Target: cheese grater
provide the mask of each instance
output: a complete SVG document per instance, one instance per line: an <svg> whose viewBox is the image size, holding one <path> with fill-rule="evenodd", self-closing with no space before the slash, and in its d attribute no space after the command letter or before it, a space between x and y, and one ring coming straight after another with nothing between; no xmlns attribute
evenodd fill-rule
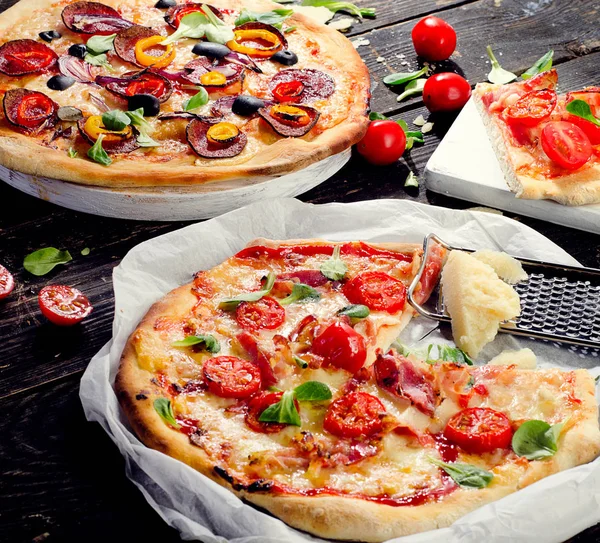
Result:
<svg viewBox="0 0 600 543"><path fill-rule="evenodd" d="M540 261L513 257L520 261L529 278L514 286L520 298L521 306L521 316L514 320L502 323L499 330L504 333L566 343L595 348L600 348L600 269L567 266ZM408 301L419 314L430 319L450 323L451 320L445 308L439 281L425 307L415 301L413 293L420 280L434 245L439 244L447 250L459 250L471 253L475 250L449 245L434 234L429 234L424 241L424 252L420 268L408 290Z"/></svg>

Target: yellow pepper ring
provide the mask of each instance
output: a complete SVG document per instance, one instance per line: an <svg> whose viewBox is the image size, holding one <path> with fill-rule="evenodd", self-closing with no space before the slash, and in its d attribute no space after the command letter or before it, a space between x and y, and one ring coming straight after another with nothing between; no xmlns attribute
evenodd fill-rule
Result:
<svg viewBox="0 0 600 543"><path fill-rule="evenodd" d="M137 62L143 66L151 66L157 68L163 68L169 65L175 58L176 52L171 43L163 47L166 49L162 55L158 56L147 54L146 51L160 44L165 38L164 36L157 35L159 36L152 36L138 40L135 45L135 55Z"/></svg>
<svg viewBox="0 0 600 543"><path fill-rule="evenodd" d="M249 29L247 30L234 30L235 39L230 41L226 44L231 50L251 56L269 58L274 54L283 48L280 38L274 33L264 29ZM251 42L251 45L244 45L246 41Z"/></svg>
<svg viewBox="0 0 600 543"><path fill-rule="evenodd" d="M235 124L227 122L220 122L213 125L207 130L207 139L211 142L221 144L230 142L239 135L239 129Z"/></svg>
<svg viewBox="0 0 600 543"><path fill-rule="evenodd" d="M277 104L271 107L270 114L285 124L290 124L296 126L304 126L310 123L311 119L308 113L303 109L293 106L281 104Z"/></svg>
<svg viewBox="0 0 600 543"><path fill-rule="evenodd" d="M201 75L200 80L201 85L208 86L219 86L227 84L227 79L225 75L219 72L215 71L211 71Z"/></svg>
<svg viewBox="0 0 600 543"><path fill-rule="evenodd" d="M102 133L105 136L104 141L108 143L115 142L126 139L129 139L132 135L132 131L131 126L126 126L122 131L112 131L105 128L102 122L102 116L98 115L90 116L86 121L84 125L84 132L95 142Z"/></svg>

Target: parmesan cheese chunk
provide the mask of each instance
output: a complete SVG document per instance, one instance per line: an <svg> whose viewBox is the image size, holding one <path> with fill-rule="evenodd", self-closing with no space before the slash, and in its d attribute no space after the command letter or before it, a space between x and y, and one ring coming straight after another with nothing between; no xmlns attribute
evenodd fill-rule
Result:
<svg viewBox="0 0 600 543"><path fill-rule="evenodd" d="M488 365L501 365L505 366L514 365L522 369L535 369L537 365L537 361L535 353L531 349L525 348L517 351L508 350L504 351L493 358L488 363Z"/></svg>
<svg viewBox="0 0 600 543"><path fill-rule="evenodd" d="M451 318L454 341L463 350L474 358L485 345L494 339L501 322L515 318L520 314L520 301L518 295L511 286L501 280L491 266L462 251L452 250L442 272L442 285L444 301Z"/></svg>
<svg viewBox="0 0 600 543"><path fill-rule="evenodd" d="M488 250L479 250L472 254L472 256L492 267L501 279L511 284L515 284L528 278L528 274L524 271L520 262L511 256L503 252L499 252Z"/></svg>

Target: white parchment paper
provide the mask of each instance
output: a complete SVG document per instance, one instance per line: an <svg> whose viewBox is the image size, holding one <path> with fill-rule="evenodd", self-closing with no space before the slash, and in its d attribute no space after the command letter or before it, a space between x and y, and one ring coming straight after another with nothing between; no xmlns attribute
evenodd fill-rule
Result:
<svg viewBox="0 0 600 543"><path fill-rule="evenodd" d="M99 422L125 457L127 475L140 490L153 508L186 539L214 543L292 543L321 540L292 529L280 521L244 503L222 487L180 462L142 445L132 432L120 411L113 387L120 355L128 337L152 304L169 291L190 281L195 272L218 264L242 248L255 237L283 239L320 237L333 240L397 241L421 243L427 234L434 232L450 244L473 248L502 249L514 255L572 265L578 263L559 247L535 231L517 222L498 215L472 211L460 211L395 200L379 200L349 204L310 205L291 199L278 199L251 205L203 223L193 225L140 244L129 252L113 274L116 308L112 339L91 361L82 379L80 395L88 420ZM514 494L475 511L448 528L392 540L401 543L531 542L558 543L600 521L600 460L549 477ZM600 374L598 351L572 348L501 335L480 356L484 362L505 348L531 347L542 365L589 368L595 376ZM414 320L403 333L402 340L410 346L436 326L420 317ZM427 342L449 342L435 330L427 338Z"/></svg>

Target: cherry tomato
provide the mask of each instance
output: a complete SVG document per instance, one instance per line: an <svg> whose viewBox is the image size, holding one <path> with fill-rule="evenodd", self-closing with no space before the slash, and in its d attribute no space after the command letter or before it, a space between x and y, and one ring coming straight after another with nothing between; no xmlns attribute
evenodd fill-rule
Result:
<svg viewBox="0 0 600 543"><path fill-rule="evenodd" d="M350 326L344 322L337 321L330 325L321 333L315 339L312 346L312 350L314 354L324 357L326 363L338 368L344 369L354 374L362 367L366 359L366 347L364 338Z"/></svg>
<svg viewBox="0 0 600 543"><path fill-rule="evenodd" d="M275 99L280 102L296 102L300 100L301 95L304 90L304 86L302 82L295 80L280 83L273 89L272 93Z"/></svg>
<svg viewBox="0 0 600 543"><path fill-rule="evenodd" d="M246 424L254 431L264 433L276 433L284 429L288 425L281 423L262 422L258 419L265 409L281 400L283 392L263 392L251 398L248 404L248 410L245 417ZM299 407L298 402L294 399L296 407L299 413Z"/></svg>
<svg viewBox="0 0 600 543"><path fill-rule="evenodd" d="M351 392L331 403L325 416L323 426L325 430L334 435L347 438L367 437L381 431L383 426L382 418L386 412L384 406L377 397L363 392Z"/></svg>
<svg viewBox="0 0 600 543"><path fill-rule="evenodd" d="M344 294L352 304L359 304L366 305L370 310L383 311L390 313L396 313L404 308L406 300L406 287L401 281L383 272L373 271L368 271L355 276L352 280L344 285L343 290Z"/></svg>
<svg viewBox="0 0 600 543"><path fill-rule="evenodd" d="M455 73L449 72L445 72L432 75L425 83L423 91L423 99L426 107L432 112L444 112L457 110L462 108L471 96L471 88L467 80Z"/></svg>
<svg viewBox="0 0 600 543"><path fill-rule="evenodd" d="M43 288L38 295L38 302L42 313L51 323L61 326L68 326L76 324L80 322L91 313L93 308L88 298L77 289L63 285L51 285Z"/></svg>
<svg viewBox="0 0 600 543"><path fill-rule="evenodd" d="M563 121L553 121L545 125L542 131L541 138L541 142L542 148L545 153L553 162L562 167L569 170L576 170L585 164L592 155L593 151L592 146L589 139L581 128L569 122Z"/></svg>
<svg viewBox="0 0 600 543"><path fill-rule="evenodd" d="M509 419L502 413L490 408L473 407L462 410L450 418L443 432L446 438L468 452L478 454L492 451L498 448L509 448L512 438L512 431Z"/></svg>
<svg viewBox="0 0 600 543"><path fill-rule="evenodd" d="M6 298L10 294L14 288L14 279L12 275L4 266L0 265L0 299Z"/></svg>
<svg viewBox="0 0 600 543"><path fill-rule="evenodd" d="M391 120L377 120L370 123L366 133L362 140L357 145L357 151L369 162L375 165L387 165L396 162L402 155L406 146L406 136L403 129L395 122Z"/></svg>
<svg viewBox="0 0 600 543"><path fill-rule="evenodd" d="M243 302L239 304L236 310L236 319L239 325L243 328L252 331L256 331L262 329L275 329L281 326L285 320L285 310L273 297L264 297L256 302Z"/></svg>
<svg viewBox="0 0 600 543"><path fill-rule="evenodd" d="M455 50L457 38L454 28L449 24L440 18L433 16L429 16L420 20L412 29L412 39L415 50L418 55L428 60L435 61L440 61L448 59Z"/></svg>
<svg viewBox="0 0 600 543"><path fill-rule="evenodd" d="M535 90L527 93L520 98L511 106L506 109L504 113L504 117L508 124L516 124L529 127L535 126L549 118L557 103L557 96L555 91L547 89Z"/></svg>
<svg viewBox="0 0 600 543"><path fill-rule="evenodd" d="M219 356L208 359L203 366L203 377L210 391L217 396L227 398L246 398L256 393L261 388L261 377L260 370L257 365L250 361L233 356Z"/></svg>

